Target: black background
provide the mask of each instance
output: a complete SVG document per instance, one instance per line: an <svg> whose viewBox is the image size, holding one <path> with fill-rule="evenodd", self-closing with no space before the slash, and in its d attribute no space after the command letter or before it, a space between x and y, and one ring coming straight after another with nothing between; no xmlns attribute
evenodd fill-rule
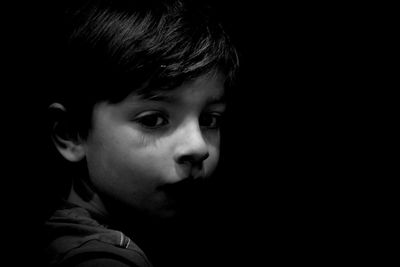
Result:
<svg viewBox="0 0 400 267"><path fill-rule="evenodd" d="M223 182L218 183L215 197L218 201L213 210L215 226L208 235L213 238L194 247L204 249L206 255L218 256L214 266L249 266L286 263L322 264L382 260L379 250L386 230L382 225L388 216L387 207L394 196L387 190L394 176L386 169L395 162L382 148L390 147L389 135L392 124L390 118L394 111L391 94L395 87L389 81L395 70L389 67L392 56L390 49L394 39L390 28L393 18L388 7L378 7L367 5L286 3L277 5L252 1L221 1L216 4L228 31L238 46L241 56L241 70L239 82L233 93L224 139L221 172ZM40 236L40 224L47 202L46 194L51 190L45 184L51 177L42 171L47 162L43 152L47 149L44 117L46 92L41 85L46 76L46 63L51 54L51 31L57 31L52 26L52 3L48 1L34 2L17 2L11 6L3 6L5 28L2 34L4 74L2 90L4 164L2 192L2 219L4 226L6 253L14 262L28 263L36 258Z"/></svg>

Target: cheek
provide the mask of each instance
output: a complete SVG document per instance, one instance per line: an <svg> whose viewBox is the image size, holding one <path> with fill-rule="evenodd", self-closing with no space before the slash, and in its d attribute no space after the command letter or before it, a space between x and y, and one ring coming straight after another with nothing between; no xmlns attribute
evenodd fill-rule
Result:
<svg viewBox="0 0 400 267"><path fill-rule="evenodd" d="M101 153L94 155L90 162L90 174L92 182L97 189L103 194L108 196L135 209L154 210L160 201L159 196L155 194L155 190L160 183L160 176L154 165L156 165L155 160L149 161L145 154L133 150L126 154L126 148L114 146L112 149L105 150ZM153 164L148 163L153 161Z"/></svg>
<svg viewBox="0 0 400 267"><path fill-rule="evenodd" d="M211 175L212 175L216 168L218 164L219 158L219 157L220 156L216 155L212 157L210 156L205 162L205 166L206 175L207 177Z"/></svg>
<svg viewBox="0 0 400 267"><path fill-rule="evenodd" d="M215 142L209 145L209 158L206 159L204 163L204 165L207 176L211 175L213 173L217 166L219 161L220 154L219 139L217 140L215 140Z"/></svg>
<svg viewBox="0 0 400 267"><path fill-rule="evenodd" d="M148 187L151 187L152 181L151 179L154 172L149 163L149 155L144 147L142 138L127 131L118 131L114 132L108 132L101 136L97 136L91 142L87 152L87 161L90 175L92 182L96 184L101 191L106 191L115 194L120 194L126 191L146 191Z"/></svg>

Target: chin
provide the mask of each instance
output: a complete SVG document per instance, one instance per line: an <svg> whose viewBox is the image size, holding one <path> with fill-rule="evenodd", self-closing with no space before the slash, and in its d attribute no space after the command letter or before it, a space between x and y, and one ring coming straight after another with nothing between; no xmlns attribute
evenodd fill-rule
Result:
<svg viewBox="0 0 400 267"><path fill-rule="evenodd" d="M181 212L171 209L166 210L165 208L165 210L154 212L148 214L148 218L150 221L151 222L157 225L165 226L170 225L178 221L179 221L179 219Z"/></svg>
<svg viewBox="0 0 400 267"><path fill-rule="evenodd" d="M164 220L173 219L177 217L178 217L179 213L179 211L170 209L171 210L165 210L161 212L157 215L157 217Z"/></svg>

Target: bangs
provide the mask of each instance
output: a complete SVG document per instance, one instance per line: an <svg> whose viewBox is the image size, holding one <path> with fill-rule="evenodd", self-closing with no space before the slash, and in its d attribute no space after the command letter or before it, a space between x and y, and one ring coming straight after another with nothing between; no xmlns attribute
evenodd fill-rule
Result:
<svg viewBox="0 0 400 267"><path fill-rule="evenodd" d="M74 22L72 26L75 30L69 35L68 49L69 53L68 60L73 60L74 71L80 70L85 74L75 76L90 80L90 84L95 85L97 92L90 95L98 95L113 102L119 101L135 90L169 90L209 72L218 71L226 77L226 86L231 85L236 75L238 64L238 58L237 53L229 38L209 8L193 2L185 3L176 0L173 5L166 4L162 1L143 3L146 1L135 1L127 6L117 6L105 1L102 6L86 6L82 9L69 13Z"/></svg>

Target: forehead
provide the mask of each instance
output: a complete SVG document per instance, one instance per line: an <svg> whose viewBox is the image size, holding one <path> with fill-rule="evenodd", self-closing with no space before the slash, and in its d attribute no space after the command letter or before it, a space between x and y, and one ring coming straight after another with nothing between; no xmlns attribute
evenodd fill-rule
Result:
<svg viewBox="0 0 400 267"><path fill-rule="evenodd" d="M190 102L198 100L205 100L208 102L212 102L216 101L223 102L225 93L224 84L224 76L217 74L206 74L195 79L187 82L171 90L153 90L145 92L138 94L133 94L132 96L137 99L145 101L159 101L172 103L179 102Z"/></svg>

